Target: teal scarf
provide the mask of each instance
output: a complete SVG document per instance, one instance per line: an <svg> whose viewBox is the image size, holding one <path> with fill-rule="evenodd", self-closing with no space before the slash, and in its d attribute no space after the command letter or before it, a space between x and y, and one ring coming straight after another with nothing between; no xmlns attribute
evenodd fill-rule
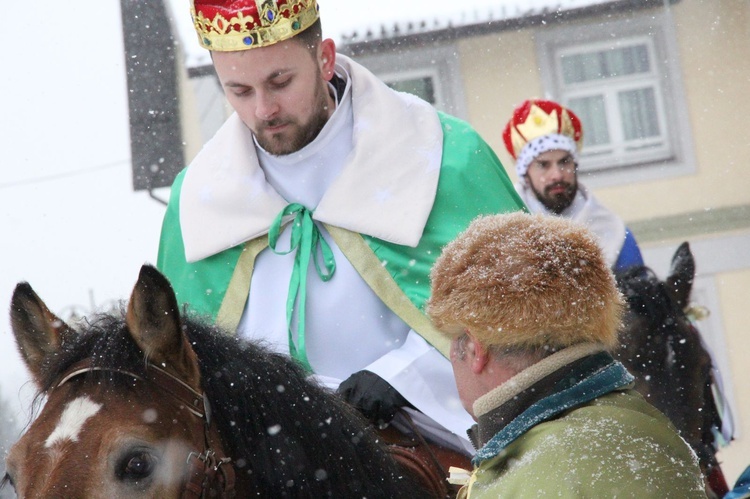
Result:
<svg viewBox="0 0 750 499"><path fill-rule="evenodd" d="M286 309L290 355L300 363L308 372L313 372L307 357L305 343L305 314L307 273L311 256L314 263L316 271L321 280L327 283L335 273L335 262L332 250L326 240L321 236L319 228L312 219L312 211L297 203L290 203L275 218L269 230L269 247L275 254L284 255L296 251L287 300ZM291 215L295 216L291 225L290 249L284 251L277 249L278 240L281 230L283 217ZM296 341L292 322L296 305L298 313Z"/></svg>

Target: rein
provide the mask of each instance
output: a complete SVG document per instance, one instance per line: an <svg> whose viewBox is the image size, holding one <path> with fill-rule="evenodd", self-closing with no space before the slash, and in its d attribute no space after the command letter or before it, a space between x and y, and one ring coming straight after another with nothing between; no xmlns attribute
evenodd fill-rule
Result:
<svg viewBox="0 0 750 499"><path fill-rule="evenodd" d="M189 476L181 497L183 499L214 497L217 490L221 497L234 497L235 473L230 457L221 457L214 449L221 449L221 443L210 430L212 423L210 405L205 393L199 393L183 381L157 366L147 362L145 375L140 375L124 370L94 366L89 358L73 364L62 376L53 389L61 386L79 375L96 371L120 373L154 385L174 399L181 406L188 410L195 418L194 430L191 434L203 434L203 449L199 452L193 451L188 454L186 461Z"/></svg>

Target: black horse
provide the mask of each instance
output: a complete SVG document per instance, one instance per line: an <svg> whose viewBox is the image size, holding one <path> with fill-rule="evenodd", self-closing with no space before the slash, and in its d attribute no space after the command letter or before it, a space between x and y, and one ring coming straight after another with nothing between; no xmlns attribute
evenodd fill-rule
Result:
<svg viewBox="0 0 750 499"><path fill-rule="evenodd" d="M11 307L13 329L20 352L46 402L37 417L9 454L7 478L22 497L280 497L311 498L334 497L423 497L423 492L404 473L360 415L336 396L307 381L306 373L296 363L261 346L237 339L202 321L180 314L171 286L155 268L143 266L126 311L122 316L106 315L91 319L79 332L70 329L49 311L27 283L17 285Z"/></svg>
<svg viewBox="0 0 750 499"><path fill-rule="evenodd" d="M616 355L636 378L636 388L645 398L669 417L682 436L696 452L710 491L721 497L728 487L717 461L714 431L721 429L721 418L714 401L712 390L714 383L711 357L704 347L699 333L686 314L695 273L695 262L688 243L683 242L673 256L667 281L661 281L650 268L641 266L631 267L615 277L628 305L620 335L620 347Z"/></svg>

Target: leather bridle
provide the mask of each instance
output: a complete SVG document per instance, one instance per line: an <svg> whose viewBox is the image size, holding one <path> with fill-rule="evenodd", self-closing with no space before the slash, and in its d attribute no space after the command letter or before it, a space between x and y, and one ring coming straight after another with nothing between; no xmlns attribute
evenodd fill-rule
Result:
<svg viewBox="0 0 750 499"><path fill-rule="evenodd" d="M222 446L217 431L213 431L210 404L204 393L199 393L183 381L157 366L147 362L144 376L124 370L94 366L89 358L73 364L62 376L53 389L61 386L72 379L84 373L98 371L120 373L145 382L150 382L175 400L179 406L186 409L194 416L194 430L191 434L203 434L203 450L189 452L186 461L188 468L188 477L181 498L186 499L214 497L235 497L235 471L230 458L223 455Z"/></svg>

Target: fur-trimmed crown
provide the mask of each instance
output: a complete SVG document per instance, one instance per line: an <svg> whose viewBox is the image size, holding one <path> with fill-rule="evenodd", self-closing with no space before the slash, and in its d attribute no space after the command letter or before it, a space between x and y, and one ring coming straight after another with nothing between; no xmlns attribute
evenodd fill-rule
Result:
<svg viewBox="0 0 750 499"><path fill-rule="evenodd" d="M512 116L506 125L503 132L503 140L506 148L512 157L516 160L524 147L538 137L551 134L566 136L572 139L578 149L582 147L583 135L582 127L579 117L569 109L553 101L538 99L531 99L525 101L515 108Z"/></svg>
<svg viewBox="0 0 750 499"><path fill-rule="evenodd" d="M516 161L516 172L520 180L525 176L531 163L536 157L544 152L555 149L565 150L569 152L575 157L582 147L583 141L583 134L581 121L571 110L553 101L538 99L525 100L515 109L511 118L505 126L502 136L507 150Z"/></svg>
<svg viewBox="0 0 750 499"><path fill-rule="evenodd" d="M478 217L457 239L447 245L431 271L432 294L428 304L428 312L436 327L455 337L468 330L486 347L537 349L541 347L562 348L580 343L595 342L610 347L616 346L623 305L615 280L593 235L583 226L566 218L518 213Z"/></svg>

